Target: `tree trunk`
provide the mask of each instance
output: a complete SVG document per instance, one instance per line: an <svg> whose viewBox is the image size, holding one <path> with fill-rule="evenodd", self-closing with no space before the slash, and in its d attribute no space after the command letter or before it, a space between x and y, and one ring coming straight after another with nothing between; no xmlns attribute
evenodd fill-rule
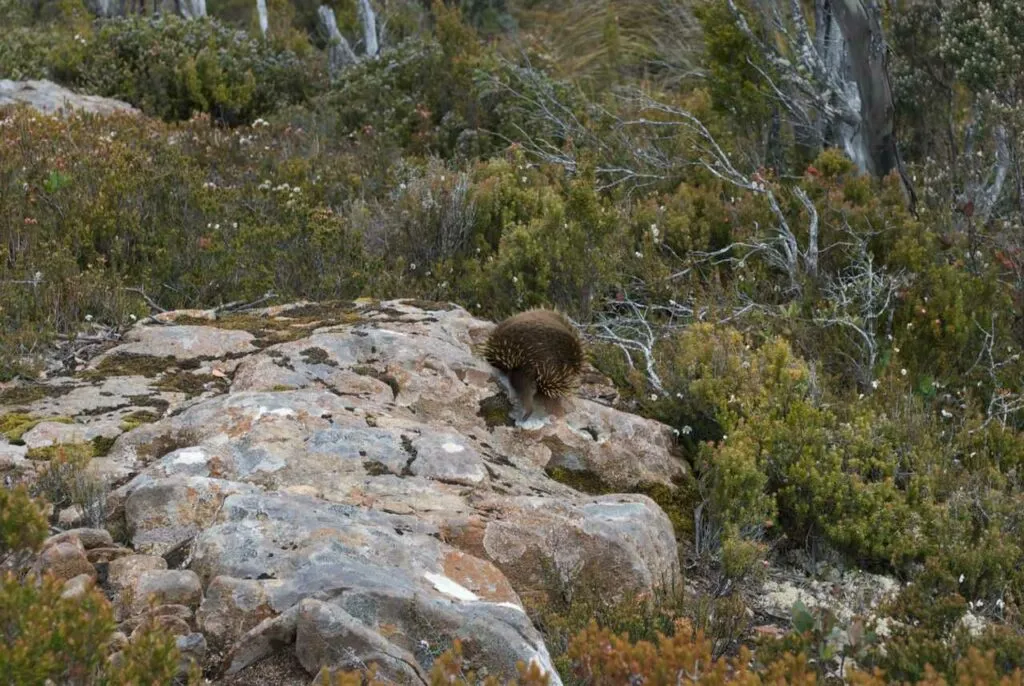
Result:
<svg viewBox="0 0 1024 686"><path fill-rule="evenodd" d="M897 166L898 159L894 134L894 103L889 81L887 57L877 0L831 0L832 10L847 44L849 68L859 95L860 122L847 143L852 149L854 158L862 168L878 177L885 176Z"/></svg>
<svg viewBox="0 0 1024 686"><path fill-rule="evenodd" d="M256 0L259 25L261 31L261 35L265 37L267 34L269 24L268 19L268 12L266 0Z"/></svg>

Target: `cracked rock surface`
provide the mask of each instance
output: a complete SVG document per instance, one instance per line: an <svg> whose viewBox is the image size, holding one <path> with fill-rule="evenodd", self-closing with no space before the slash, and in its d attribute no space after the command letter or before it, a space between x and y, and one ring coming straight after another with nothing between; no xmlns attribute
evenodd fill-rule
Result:
<svg viewBox="0 0 1024 686"><path fill-rule="evenodd" d="M676 540L669 518L651 498L636 494L589 496L551 478L552 469L594 476L613 490L629 491L655 485L672 489L686 468L672 453L669 427L603 406L585 389L565 403L564 412L526 429L510 422L497 376L473 351L493 325L451 305L393 301L319 305L306 303L207 320L192 313L138 326L75 375L0 394L0 417L18 415L22 430L17 440L0 446L1 466L13 479L31 470L41 451L72 444L93 446L89 472L108 484L103 522L123 544L84 545L78 538L55 542L45 564L58 568L76 587L90 581L90 547L103 567L100 581L114 598L126 637L156 602L161 620L213 679L228 683L290 683L284 672L309 682L321 671L376 661L384 674L400 682L424 683L436 648L460 639L472 664L504 679L514 676L516 661L537 661L557 680L546 645L524 610L524 602L585 578L613 599L626 592L648 592L680 582Z"/></svg>

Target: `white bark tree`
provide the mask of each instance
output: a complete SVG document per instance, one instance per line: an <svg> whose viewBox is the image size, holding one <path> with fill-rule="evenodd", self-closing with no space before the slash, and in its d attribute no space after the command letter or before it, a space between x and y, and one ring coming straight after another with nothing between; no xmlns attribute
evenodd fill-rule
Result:
<svg viewBox="0 0 1024 686"><path fill-rule="evenodd" d="M262 36L266 37L269 26L268 12L266 0L256 0L256 3L259 25Z"/></svg>
<svg viewBox="0 0 1024 686"><path fill-rule="evenodd" d="M328 36L328 55L329 71L332 78L345 68L365 58L376 58L379 53L378 31L376 14L369 0L359 0L358 8L360 20L363 30L363 39L365 50L362 56L358 56L349 42L339 30L333 9L326 5L322 5L317 9L321 27Z"/></svg>
<svg viewBox="0 0 1024 686"><path fill-rule="evenodd" d="M915 198L910 180L903 170L896 142L893 96L890 85L887 53L878 0L813 0L814 13L810 21L801 0L745 0L726 0L739 28L758 48L771 69L760 71L799 136L813 147L835 146L843 149L862 171L880 177L898 169L913 205ZM753 29L744 10L747 6L759 13L763 31Z"/></svg>

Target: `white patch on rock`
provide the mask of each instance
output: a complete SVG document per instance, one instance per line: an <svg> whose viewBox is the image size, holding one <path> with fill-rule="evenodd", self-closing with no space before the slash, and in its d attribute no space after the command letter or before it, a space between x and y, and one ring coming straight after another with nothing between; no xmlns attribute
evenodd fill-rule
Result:
<svg viewBox="0 0 1024 686"><path fill-rule="evenodd" d="M519 612L525 613L525 610L521 606L511 602L505 601L501 602L491 603L491 604L496 606L505 607L515 610Z"/></svg>
<svg viewBox="0 0 1024 686"><path fill-rule="evenodd" d="M268 413L275 416L286 417L294 417L296 414L294 410L290 408L279 408Z"/></svg>
<svg viewBox="0 0 1024 686"><path fill-rule="evenodd" d="M192 465L205 463L208 458L205 450L200 447L190 447L176 451L172 464L187 465Z"/></svg>
<svg viewBox="0 0 1024 686"><path fill-rule="evenodd" d="M464 446L453 442L446 442L440 447L447 453L451 454L463 452L466 448Z"/></svg>
<svg viewBox="0 0 1024 686"><path fill-rule="evenodd" d="M405 333L381 328L376 330L377 333L387 334L397 336L404 337L408 335Z"/></svg>
<svg viewBox="0 0 1024 686"><path fill-rule="evenodd" d="M476 601L480 598L471 591L446 576L427 571L423 574L433 585L436 590L449 596L466 601Z"/></svg>

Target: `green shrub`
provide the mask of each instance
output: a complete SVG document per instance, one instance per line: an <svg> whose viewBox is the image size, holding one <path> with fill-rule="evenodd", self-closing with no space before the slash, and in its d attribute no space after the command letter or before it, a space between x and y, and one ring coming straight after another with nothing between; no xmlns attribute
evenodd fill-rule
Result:
<svg viewBox="0 0 1024 686"><path fill-rule="evenodd" d="M26 549L36 550L48 534L48 526L42 507L30 497L27 487L20 485L13 488L0 488L0 556L8 552Z"/></svg>

